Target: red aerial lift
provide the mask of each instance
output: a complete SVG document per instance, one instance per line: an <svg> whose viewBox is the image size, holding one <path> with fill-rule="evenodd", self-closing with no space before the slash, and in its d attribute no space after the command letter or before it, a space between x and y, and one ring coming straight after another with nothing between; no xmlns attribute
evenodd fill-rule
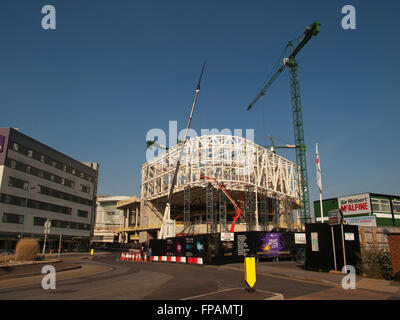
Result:
<svg viewBox="0 0 400 320"><path fill-rule="evenodd" d="M224 193L226 195L233 205L235 209L236 213L236 215L233 220L230 230L230 232L234 232L234 229L236 220L240 217L241 213L241 209L239 207L222 186L216 179L211 177L205 176L203 172L201 172L200 175L200 179L206 179L215 181L218 186Z"/></svg>

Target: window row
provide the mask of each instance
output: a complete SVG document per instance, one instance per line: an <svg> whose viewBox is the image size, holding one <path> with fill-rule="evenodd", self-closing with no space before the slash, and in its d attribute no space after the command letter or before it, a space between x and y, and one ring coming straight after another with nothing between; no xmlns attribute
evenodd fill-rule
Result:
<svg viewBox="0 0 400 320"><path fill-rule="evenodd" d="M7 158L5 164L9 167L16 170L27 173L31 175L57 183L65 186L70 188L74 188L76 184L72 181L68 179L50 173L31 166L21 162L15 160L10 158Z"/></svg>
<svg viewBox="0 0 400 320"><path fill-rule="evenodd" d="M24 219L23 215L14 214L10 213L3 213L2 222L5 223L23 224Z"/></svg>
<svg viewBox="0 0 400 320"><path fill-rule="evenodd" d="M51 228L60 228L71 229L86 230L90 230L90 225L81 223L66 221L54 219L51 219ZM45 222L46 222L47 218L35 217L34 216L33 225L38 226L44 226Z"/></svg>
<svg viewBox="0 0 400 320"><path fill-rule="evenodd" d="M377 199L371 198L371 205L373 212L384 212L391 213L391 209L390 200L388 199ZM400 201L398 200L392 200L392 205L393 213L400 213Z"/></svg>
<svg viewBox="0 0 400 320"><path fill-rule="evenodd" d="M71 215L72 209L72 208L53 204L45 202L29 199L26 202L26 198L4 194L0 194L0 202L2 203L14 205L31 208L59 213L64 214Z"/></svg>
<svg viewBox="0 0 400 320"><path fill-rule="evenodd" d="M38 188L38 192L42 194L61 199L81 204L88 206L92 206L92 201L88 199L86 199L67 193L59 191L58 190L39 185Z"/></svg>
<svg viewBox="0 0 400 320"><path fill-rule="evenodd" d="M74 189L76 184L70 180L48 172L31 166L21 162L15 160L7 157L6 161L6 165L13 169L15 169L27 173L52 182ZM91 188L85 185L80 184L79 190L85 193L90 194Z"/></svg>
<svg viewBox="0 0 400 320"><path fill-rule="evenodd" d="M55 189L50 188L40 185L37 186L33 188L37 190L38 194L39 193L49 196L81 204L88 206L92 206L92 201L88 199L83 198L67 193L59 191ZM10 176L8 186L10 186L26 190L28 189L29 183L28 181L23 180Z"/></svg>
<svg viewBox="0 0 400 320"><path fill-rule="evenodd" d="M58 169L76 176L82 179L86 180L90 182L94 182L94 177L82 172L63 163L59 161L51 159L51 158L40 153L34 150L32 150L22 145L10 140L11 149L19 153L41 162Z"/></svg>

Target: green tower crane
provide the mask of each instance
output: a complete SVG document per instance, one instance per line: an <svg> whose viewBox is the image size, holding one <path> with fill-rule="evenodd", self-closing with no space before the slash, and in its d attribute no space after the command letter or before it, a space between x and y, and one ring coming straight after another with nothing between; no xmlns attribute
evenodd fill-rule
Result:
<svg viewBox="0 0 400 320"><path fill-rule="evenodd" d="M248 106L247 110L251 109L261 96L264 96L266 91L279 75L286 67L289 68L289 73L291 92L292 111L293 115L294 137L296 149L296 162L299 170L300 190L300 194L299 194L302 204L301 213L300 215L302 224L311 222L308 185L306 158L306 147L304 137L304 133L300 95L300 90L298 74L298 65L295 59L296 56L299 52L310 39L318 34L320 30L320 22L317 21L307 27L297 46L293 50L293 42L289 41L285 49L289 48L291 54L286 58L284 59L283 63L268 81L258 94Z"/></svg>

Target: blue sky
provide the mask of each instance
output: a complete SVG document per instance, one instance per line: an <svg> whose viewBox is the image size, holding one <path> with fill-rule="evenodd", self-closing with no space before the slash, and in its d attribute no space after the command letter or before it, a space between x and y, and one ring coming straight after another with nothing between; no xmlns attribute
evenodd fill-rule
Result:
<svg viewBox="0 0 400 320"><path fill-rule="evenodd" d="M294 143L288 71L283 72L253 109L247 113L246 107L260 89L288 41L301 36L306 26L317 20L321 21L321 32L306 45L298 56L300 82L311 202L319 199L315 176L315 143L319 142L324 198L367 192L398 194L400 177L399 162L400 157L398 120L400 116L398 93L399 55L400 47L398 39L400 2L396 1L209 1L172 0L168 1L61 1L3 0L0 4L0 83L1 127L13 127L81 161L95 161L100 163L99 193L113 195L139 194L141 166L145 160L145 137L148 130L156 127L168 131L168 120L178 120L178 130L185 127L195 88L203 60L208 60L192 128L199 132L203 128L255 129L255 142L264 145L269 143L265 136L273 135L276 144ZM56 8L56 30L43 30L41 8L49 3ZM343 30L341 8L350 3L356 8L356 30ZM280 150L281 155L295 161L294 150Z"/></svg>

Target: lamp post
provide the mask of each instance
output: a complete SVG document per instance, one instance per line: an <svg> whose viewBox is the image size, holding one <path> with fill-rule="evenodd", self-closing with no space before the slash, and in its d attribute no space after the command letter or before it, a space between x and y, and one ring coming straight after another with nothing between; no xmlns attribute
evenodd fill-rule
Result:
<svg viewBox="0 0 400 320"><path fill-rule="evenodd" d="M32 189L32 190L36 188L34 187L30 187L30 185L28 181L27 183L26 194L24 210L23 221L22 226L21 239L23 238L24 234L24 229L25 219L27 207L28 200L29 194L29 190Z"/></svg>

